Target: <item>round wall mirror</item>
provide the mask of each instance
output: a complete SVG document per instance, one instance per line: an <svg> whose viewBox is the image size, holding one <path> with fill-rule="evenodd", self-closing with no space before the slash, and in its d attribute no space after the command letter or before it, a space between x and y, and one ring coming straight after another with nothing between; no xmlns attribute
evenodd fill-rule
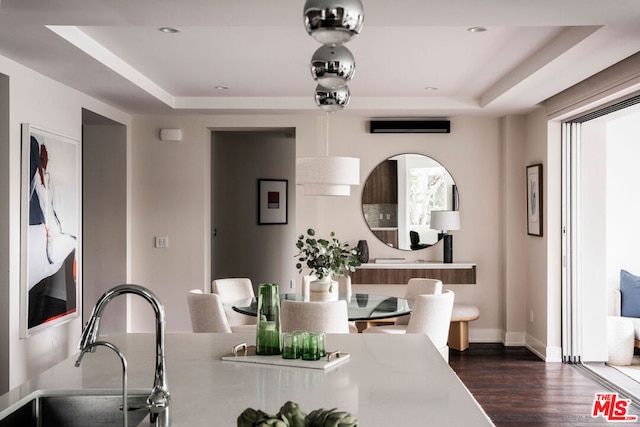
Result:
<svg viewBox="0 0 640 427"><path fill-rule="evenodd" d="M376 237L389 246L403 250L417 250L429 247L437 243L442 237L442 231L430 228L431 210L458 210L459 198L456 185L451 175L444 166L432 158L419 154L401 154L392 157L379 164L370 174L364 186L362 198L362 207L365 220L371 230Z"/></svg>

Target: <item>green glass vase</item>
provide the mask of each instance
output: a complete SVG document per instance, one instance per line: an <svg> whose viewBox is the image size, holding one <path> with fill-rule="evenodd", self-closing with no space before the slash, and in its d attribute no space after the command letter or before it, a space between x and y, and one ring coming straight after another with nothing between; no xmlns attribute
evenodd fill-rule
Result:
<svg viewBox="0 0 640 427"><path fill-rule="evenodd" d="M281 348L280 341L281 337L280 314L280 305L278 285L270 283L261 283L258 288L258 308L257 315L256 352L257 355L277 355L281 354Z"/></svg>

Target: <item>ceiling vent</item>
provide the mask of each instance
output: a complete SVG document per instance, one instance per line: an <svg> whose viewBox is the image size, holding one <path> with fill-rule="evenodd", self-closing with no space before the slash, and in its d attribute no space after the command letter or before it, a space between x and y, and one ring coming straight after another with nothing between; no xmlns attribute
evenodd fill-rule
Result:
<svg viewBox="0 0 640 427"><path fill-rule="evenodd" d="M370 133L450 133L450 120L370 120Z"/></svg>

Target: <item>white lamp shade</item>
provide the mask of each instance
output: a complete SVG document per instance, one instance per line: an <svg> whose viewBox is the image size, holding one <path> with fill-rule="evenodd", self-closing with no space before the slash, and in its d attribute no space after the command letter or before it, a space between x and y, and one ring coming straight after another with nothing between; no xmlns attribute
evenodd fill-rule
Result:
<svg viewBox="0 0 640 427"><path fill-rule="evenodd" d="M431 213L430 228L432 229L444 231L455 230L460 230L460 216L459 211L432 211Z"/></svg>
<svg viewBox="0 0 640 427"><path fill-rule="evenodd" d="M359 185L360 181L359 159L351 157L309 157L296 159L296 184L304 186L306 195L350 195L350 185Z"/></svg>

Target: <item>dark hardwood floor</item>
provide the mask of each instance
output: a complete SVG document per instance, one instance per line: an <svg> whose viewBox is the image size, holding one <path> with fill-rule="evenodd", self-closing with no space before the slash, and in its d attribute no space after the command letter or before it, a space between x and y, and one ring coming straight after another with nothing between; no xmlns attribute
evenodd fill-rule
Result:
<svg viewBox="0 0 640 427"><path fill-rule="evenodd" d="M525 347L505 347L500 344L488 344L472 343L469 349L463 352L450 350L450 365L497 427L516 426L538 426L571 427L611 424L602 417L595 418L591 417L595 393L611 392L587 376L574 366L560 363L545 363ZM632 407L629 411L629 415L640 415L639 411ZM636 423L612 423L619 425Z"/></svg>

